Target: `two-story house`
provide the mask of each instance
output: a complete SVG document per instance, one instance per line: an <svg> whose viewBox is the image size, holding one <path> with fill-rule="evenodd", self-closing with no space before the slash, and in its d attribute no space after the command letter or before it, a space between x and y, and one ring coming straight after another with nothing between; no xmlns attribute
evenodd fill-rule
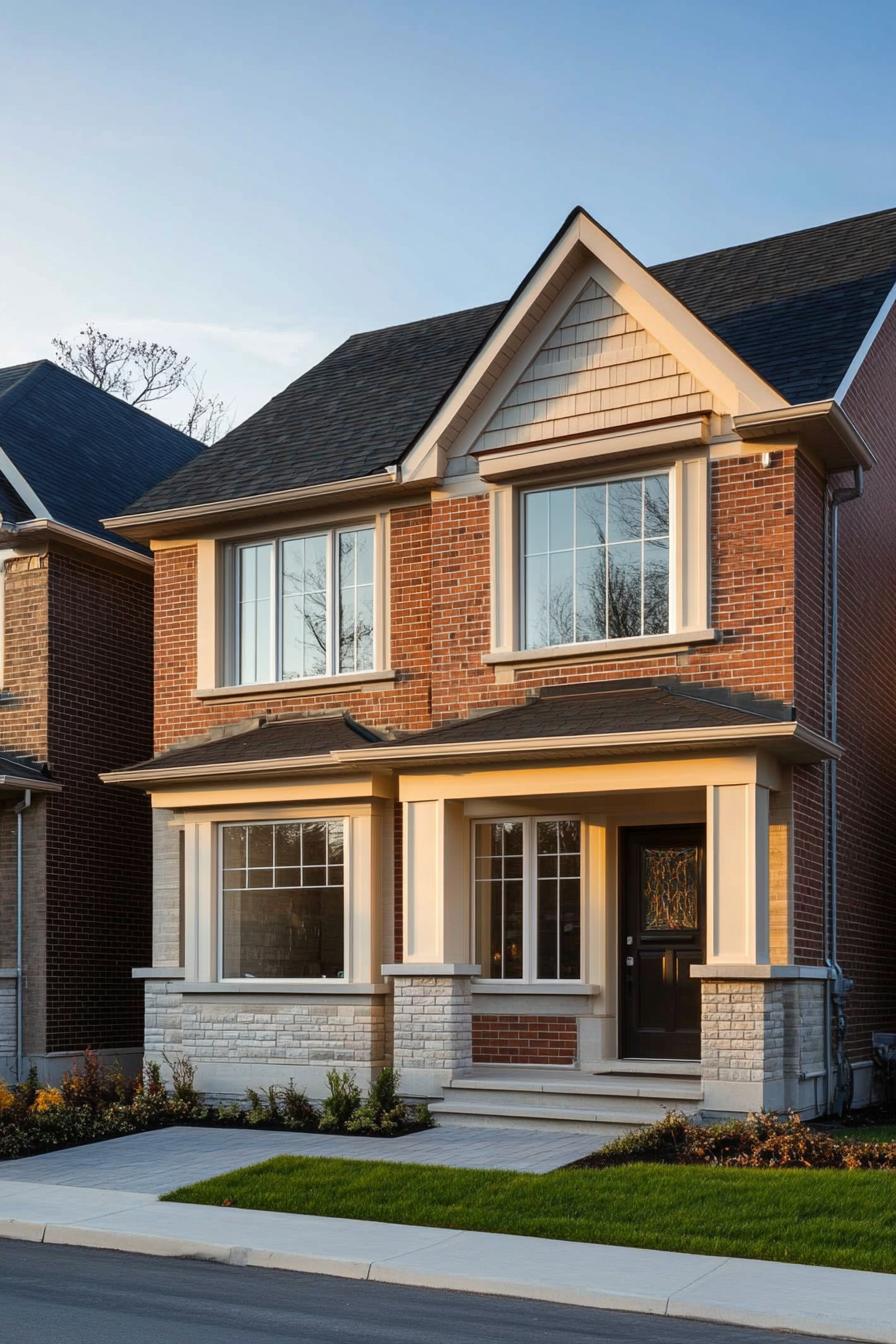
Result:
<svg viewBox="0 0 896 1344"><path fill-rule="evenodd" d="M20 1079L33 1064L43 1079L56 1079L87 1046L129 1068L139 1069L142 1055L142 1003L130 977L134 961L146 958L151 940L151 819L144 799L104 788L97 776L152 748L152 557L143 546L107 534L98 520L195 456L200 444L46 360L0 369L0 1078Z"/></svg>
<svg viewBox="0 0 896 1344"><path fill-rule="evenodd" d="M155 823L154 950L146 978L146 1053L190 1056L209 1094L293 1079L319 1097L327 1068L353 1066L361 1079L392 1059L408 1092L437 1098L441 1121L624 1123L679 1105L712 1113L792 1106L809 1115L870 1088L870 1032L894 1027L896 727L891 691L896 615L896 314L896 210L646 268L582 209L574 210L508 301L353 337L236 429L106 525L153 548L156 568L156 756L107 780L151 793Z"/></svg>

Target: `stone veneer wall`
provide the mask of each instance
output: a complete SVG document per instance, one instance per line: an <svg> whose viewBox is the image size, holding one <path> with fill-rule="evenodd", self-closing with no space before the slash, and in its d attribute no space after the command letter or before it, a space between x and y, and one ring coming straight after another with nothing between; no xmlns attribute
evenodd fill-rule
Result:
<svg viewBox="0 0 896 1344"><path fill-rule="evenodd" d="M197 1066L199 1089L242 1096L246 1086L285 1081L289 1077L316 1095L322 1095L322 1079L329 1068L357 1069L360 1081L385 1063L386 1040L384 996L358 996L347 1003L342 995L322 1001L305 996L268 998L237 994L208 999L180 994L178 981L146 981L145 1052L151 1058L185 1056Z"/></svg>
<svg viewBox="0 0 896 1344"><path fill-rule="evenodd" d="M16 1053L16 978L2 978L0 982L0 1078L3 1073L3 1061L7 1060L7 1072L14 1068Z"/></svg>
<svg viewBox="0 0 896 1344"><path fill-rule="evenodd" d="M739 1090L749 1109L765 1104L765 1084L783 1081L785 1032L784 983L779 981L727 981L703 980L702 985L702 1068L705 1086L715 1083L759 1085L748 1088L726 1089L734 1098Z"/></svg>
<svg viewBox="0 0 896 1344"><path fill-rule="evenodd" d="M181 831L170 823L175 814L170 809L155 809L152 814L153 828L153 918L152 929L153 951L153 967L181 966L180 856Z"/></svg>

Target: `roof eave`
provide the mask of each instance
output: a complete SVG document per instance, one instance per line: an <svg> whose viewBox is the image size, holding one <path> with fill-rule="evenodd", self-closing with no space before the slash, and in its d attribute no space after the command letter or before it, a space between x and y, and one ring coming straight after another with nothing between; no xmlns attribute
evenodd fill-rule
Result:
<svg viewBox="0 0 896 1344"><path fill-rule="evenodd" d="M62 787L60 783L49 778L37 778L25 775L18 775L10 773L0 774L0 793L14 792L19 793L28 790L36 792L53 793L61 791Z"/></svg>
<svg viewBox="0 0 896 1344"><path fill-rule="evenodd" d="M849 416L838 402L833 399L744 414L734 417L734 427L744 440L780 437L784 435L797 435L813 450L829 471L834 472L860 467L870 469L877 460L872 450Z"/></svg>
<svg viewBox="0 0 896 1344"><path fill-rule="evenodd" d="M338 753L328 752L305 757L290 757L232 762L212 762L186 766L166 766L160 762L157 766L113 771L100 774L99 779L104 783L148 790L169 784L209 783L217 781L226 782L230 780L307 773L323 774L358 773L354 761L348 764L338 759ZM359 760L364 758L365 748L359 748L355 753ZM368 756L368 766L373 765Z"/></svg>
<svg viewBox="0 0 896 1344"><path fill-rule="evenodd" d="M221 521L232 522L260 516L267 518L279 512L287 512L318 504L322 500L345 494L367 497L392 490L402 480L399 466L391 466L369 475L231 499L117 516L101 520L103 528L137 540L152 540L185 533L197 527L210 527Z"/></svg>

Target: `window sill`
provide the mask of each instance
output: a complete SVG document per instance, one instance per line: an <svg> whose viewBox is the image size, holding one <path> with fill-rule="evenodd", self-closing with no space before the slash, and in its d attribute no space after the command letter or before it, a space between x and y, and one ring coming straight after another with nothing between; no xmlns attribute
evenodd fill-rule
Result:
<svg viewBox="0 0 896 1344"><path fill-rule="evenodd" d="M398 673L391 669L375 671L349 673L290 681L196 689L193 693L198 700L227 701L240 701L255 700L262 696L291 697L314 693L329 689L337 690L343 687L360 687L373 686L395 682Z"/></svg>
<svg viewBox="0 0 896 1344"><path fill-rule="evenodd" d="M246 981L185 982L180 989L183 994L252 994L259 995L282 994L311 994L320 996L339 995L386 995L390 988L384 984L358 983L336 980L268 981L260 980Z"/></svg>
<svg viewBox="0 0 896 1344"><path fill-rule="evenodd" d="M168 966L160 966L158 967L133 967L131 973L132 979L155 980L167 980L184 979L184 967Z"/></svg>
<svg viewBox="0 0 896 1344"><path fill-rule="evenodd" d="M635 658L656 653L671 653L685 650L694 644L715 643L719 635L713 628L702 629L622 639L562 645L531 650L493 651L482 656L483 663L511 671L515 669L548 664L605 661L614 661L620 658Z"/></svg>
<svg viewBox="0 0 896 1344"><path fill-rule="evenodd" d="M600 986L581 982L568 981L560 982L521 982L475 980L471 987L472 993L478 994L558 996L592 996L600 993Z"/></svg>

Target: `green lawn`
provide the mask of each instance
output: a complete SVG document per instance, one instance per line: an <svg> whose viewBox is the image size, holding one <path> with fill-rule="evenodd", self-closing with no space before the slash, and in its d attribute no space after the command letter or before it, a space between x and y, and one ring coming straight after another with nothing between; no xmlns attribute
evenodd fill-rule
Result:
<svg viewBox="0 0 896 1344"><path fill-rule="evenodd" d="M165 1199L307 1214L508 1233L671 1250L896 1272L896 1171L743 1170L639 1164L604 1170L562 1170L542 1175L318 1158L280 1157L174 1191Z"/></svg>
<svg viewBox="0 0 896 1344"><path fill-rule="evenodd" d="M835 1137L845 1140L876 1142L889 1142L896 1141L896 1125L888 1124L883 1125L855 1126L845 1127L835 1132Z"/></svg>

